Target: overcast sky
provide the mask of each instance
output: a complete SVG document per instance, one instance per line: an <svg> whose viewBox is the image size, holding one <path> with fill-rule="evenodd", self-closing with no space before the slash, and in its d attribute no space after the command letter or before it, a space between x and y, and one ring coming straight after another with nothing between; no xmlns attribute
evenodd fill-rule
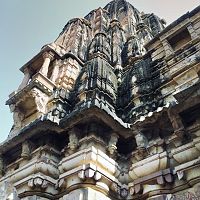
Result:
<svg viewBox="0 0 200 200"><path fill-rule="evenodd" d="M43 45L54 41L68 20L74 17L83 17L91 10L99 7L103 7L110 1L106 0L0 0L0 46L0 70L1 68L0 79L0 142L6 139L13 122L12 121L12 117L7 106L5 106L5 102L8 98L8 95L15 90L16 90L23 77L21 71L20 73L19 68L33 57L40 49ZM160 0L129 0L130 3L140 11L144 11L145 13L149 13L153 12L162 18L166 19L167 23L169 24L182 15L198 6L200 2L199 0L166 0L168 1Z"/></svg>

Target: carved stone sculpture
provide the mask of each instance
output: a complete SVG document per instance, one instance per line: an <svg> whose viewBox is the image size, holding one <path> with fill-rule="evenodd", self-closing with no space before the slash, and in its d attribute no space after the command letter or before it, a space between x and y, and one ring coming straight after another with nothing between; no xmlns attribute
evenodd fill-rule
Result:
<svg viewBox="0 0 200 200"><path fill-rule="evenodd" d="M24 115L16 105L12 104L10 106L10 111L13 112L14 129L14 130L17 129L21 128L22 126L22 122L24 118Z"/></svg>
<svg viewBox="0 0 200 200"><path fill-rule="evenodd" d="M78 147L78 138L76 133L74 129L73 129L69 131L69 136L68 151L67 149L68 153L72 154L70 153L73 153Z"/></svg>
<svg viewBox="0 0 200 200"><path fill-rule="evenodd" d="M27 141L26 141L22 143L22 150L21 157L25 159L29 159L31 156L31 150L30 143Z"/></svg>
<svg viewBox="0 0 200 200"><path fill-rule="evenodd" d="M117 146L116 145L118 141L119 136L117 134L113 133L114 134L111 134L108 146L108 150L111 156L114 156L117 150Z"/></svg>
<svg viewBox="0 0 200 200"><path fill-rule="evenodd" d="M143 133L139 131L136 135L135 137L137 146L139 148L147 148L148 144L148 140L147 139Z"/></svg>
<svg viewBox="0 0 200 200"><path fill-rule="evenodd" d="M48 100L48 96L40 90L38 88L34 88L30 91L30 95L34 98L36 106L38 112L43 113L47 112L46 111L46 107Z"/></svg>
<svg viewBox="0 0 200 200"><path fill-rule="evenodd" d="M154 14L146 14L138 10L126 0L113 0L104 7L93 10L83 18L76 18L69 21L55 41L45 46L28 62L21 69L25 76L18 90L11 94L6 104L9 105L14 119L14 126L8 139L0 145L0 200L12 198L13 189L7 182L16 187L19 197L23 200L33 199L86 200L103 200L162 199L179 197L184 199L191 194L196 196L200 178L200 88L200 58L199 19L200 6L186 14L164 29L164 21ZM7 192L7 188L11 189L11 193Z"/></svg>

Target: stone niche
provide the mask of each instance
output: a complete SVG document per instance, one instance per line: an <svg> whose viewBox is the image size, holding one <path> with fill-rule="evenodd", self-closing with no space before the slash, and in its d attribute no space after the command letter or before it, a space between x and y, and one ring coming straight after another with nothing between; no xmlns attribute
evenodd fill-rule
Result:
<svg viewBox="0 0 200 200"><path fill-rule="evenodd" d="M174 50L176 50L180 48L190 41L191 41L191 36L188 30L187 29L183 29L185 30L182 30L177 33L169 38L168 41L171 46Z"/></svg>

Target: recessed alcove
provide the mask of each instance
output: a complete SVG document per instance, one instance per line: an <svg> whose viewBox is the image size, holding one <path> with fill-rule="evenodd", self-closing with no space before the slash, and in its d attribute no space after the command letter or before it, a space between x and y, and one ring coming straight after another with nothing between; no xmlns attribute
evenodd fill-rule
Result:
<svg viewBox="0 0 200 200"><path fill-rule="evenodd" d="M180 115L183 121L185 127L187 127L191 126L197 122L197 120L200 120L200 104L198 104L192 107L187 109L180 113Z"/></svg>
<svg viewBox="0 0 200 200"><path fill-rule="evenodd" d="M131 137L126 139L120 136L118 140L117 147L117 149L118 153L126 156L132 153L134 149L135 150L136 148L136 143L134 137Z"/></svg>
<svg viewBox="0 0 200 200"><path fill-rule="evenodd" d="M191 40L191 36L188 30L186 28L182 30L181 30L174 35L169 38L168 41L171 46L175 51L177 50L186 44Z"/></svg>

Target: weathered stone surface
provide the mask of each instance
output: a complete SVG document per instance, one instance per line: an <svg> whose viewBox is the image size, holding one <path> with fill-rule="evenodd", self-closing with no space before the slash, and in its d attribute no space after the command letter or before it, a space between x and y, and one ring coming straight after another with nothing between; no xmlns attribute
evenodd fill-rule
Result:
<svg viewBox="0 0 200 200"><path fill-rule="evenodd" d="M129 3L124 0L113 0L104 7L92 11L83 18L76 18L69 21L56 40L52 43L44 46L38 54L20 69L25 76L17 90L10 95L7 102L13 115L14 124L7 140L0 145L0 199L45 200L49 199L70 200L105 200L160 199L167 200L192 198L199 199L200 161L200 61L200 22L199 7L184 15L167 27L164 27L165 21L154 14L147 14L140 12Z"/></svg>

